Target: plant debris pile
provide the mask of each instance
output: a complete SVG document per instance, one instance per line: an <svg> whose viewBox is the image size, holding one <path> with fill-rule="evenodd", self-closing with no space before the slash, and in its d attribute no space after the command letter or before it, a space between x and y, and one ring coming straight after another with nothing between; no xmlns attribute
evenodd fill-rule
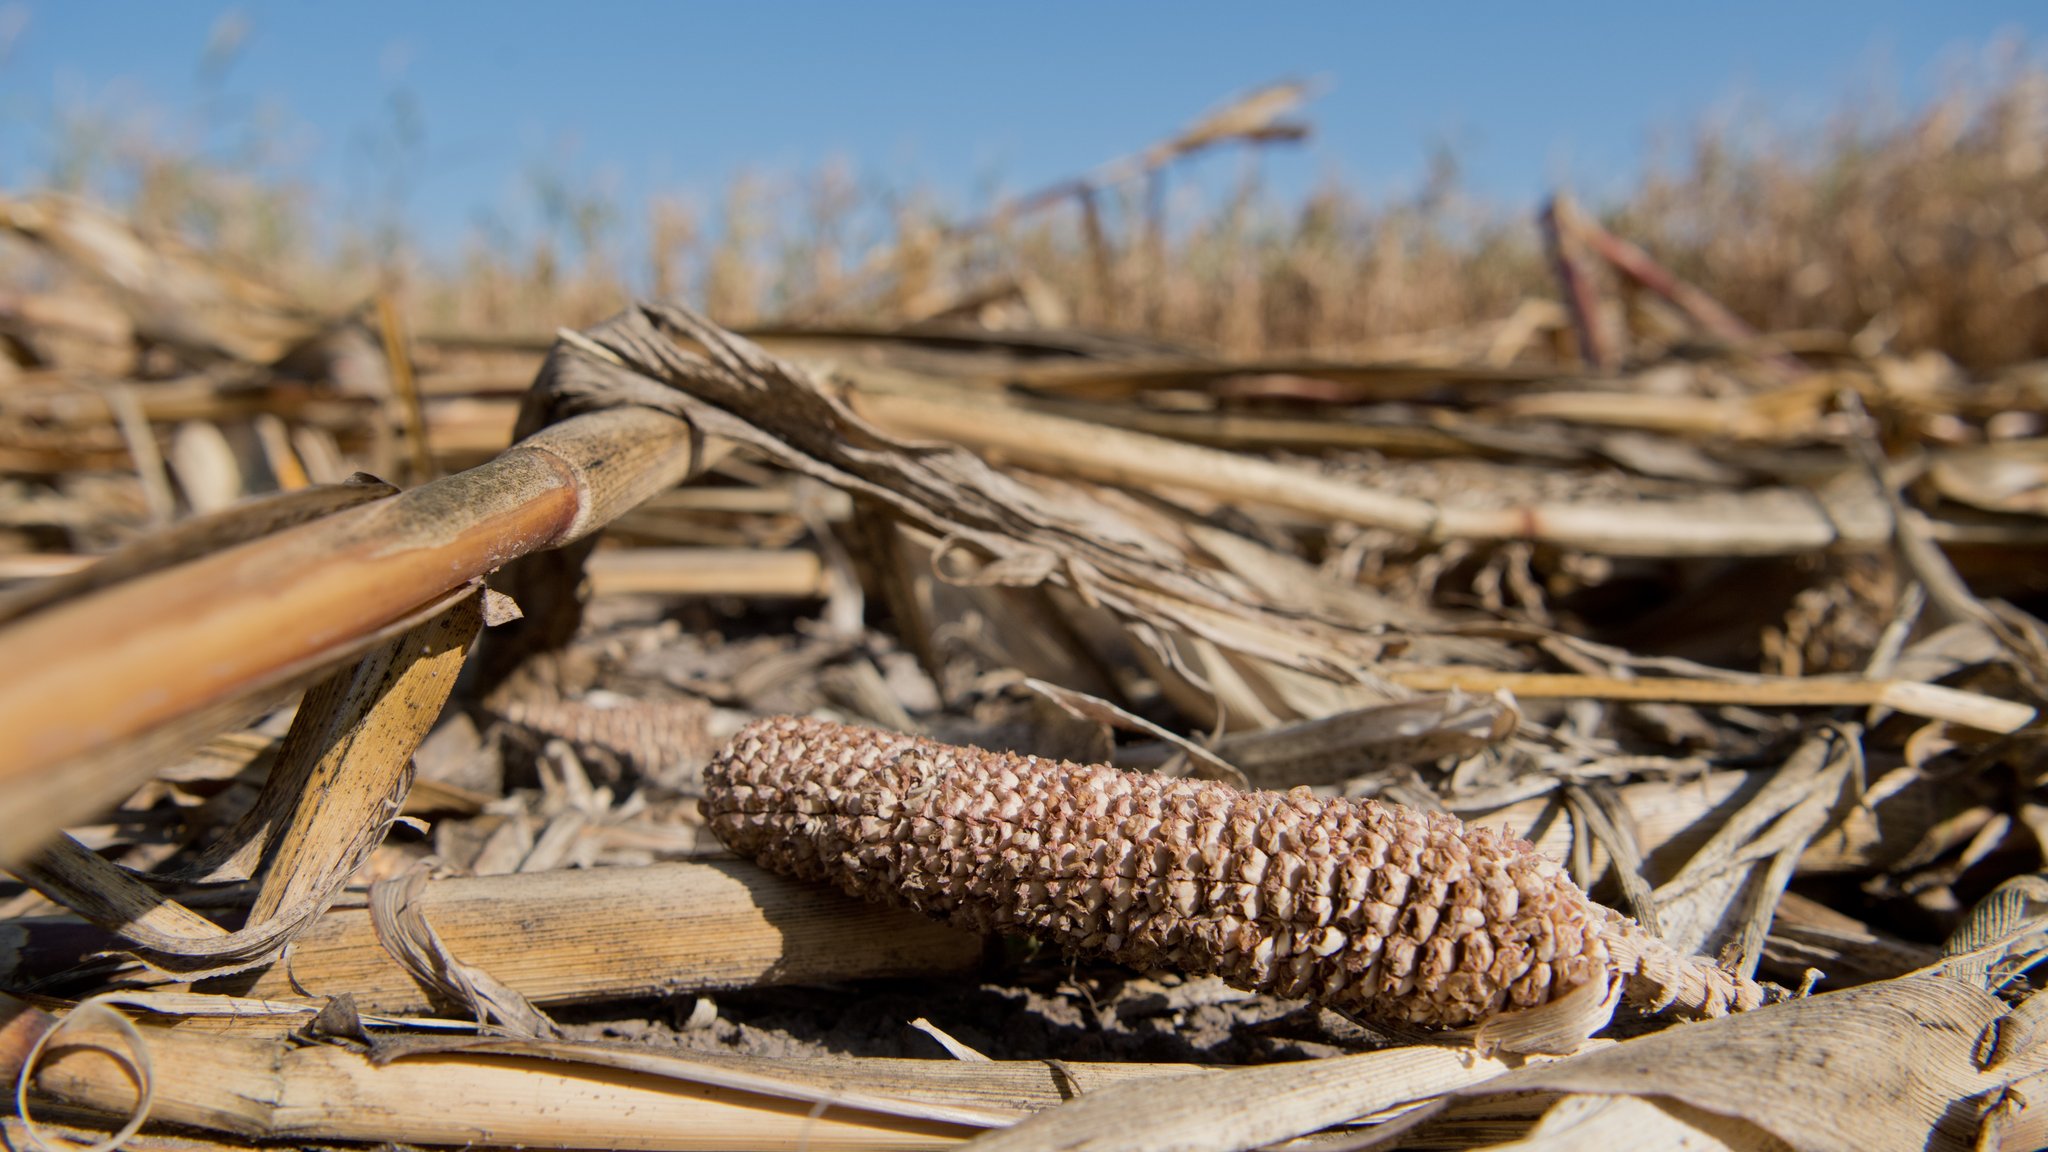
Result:
<svg viewBox="0 0 2048 1152"><path fill-rule="evenodd" d="M2048 702L2048 370L1955 314L1994 294L1976 271L1842 324L1854 246L1783 206L1771 236L1804 236L1801 309L1725 289L1741 277L1684 245L1691 215L1592 217L1561 196L1541 216L1540 278L1486 312L1371 341L1115 334L1075 323L1054 274L957 285L856 278L737 332L673 302L638 303L580 331L432 331L396 288L329 309L86 201L47 194L0 200L0 224L43 271L0 305L0 856L2 1067L26 1081L36 1132L118 1133L133 1146L378 1143L648 1148L1068 1146L1247 1149L1334 1129L1346 1148L2033 1148L2047 1128L2032 979L2048 917L2042 706ZM815 755L889 786L836 810L866 871L849 888L913 883L941 913L1004 869L1006 933L979 935L735 858L707 818L798 779L701 806L728 741L771 715L809 716ZM1573 936L1513 936L1518 975L1560 994L1547 1017L1477 976L1447 992L1428 984L1475 954L1471 927L1523 913L1538 868L1581 887L1640 943L1775 1002L1686 1024L1596 978L1604 910L1572 905ZM1011 215L1105 195L1204 147L1288 140L1299 91L1272 89ZM860 830L935 791L946 804L1000 806L1004 843L900 852ZM1070 778L1015 758L960 752L964 784L918 779L910 739L1206 782L1168 787L1094 770L1058 805L1034 797ZM1230 820L1178 825L1164 797L1230 797L1229 789L1294 793L1244 802L1296 841L1225 843ZM2015 190L1998 211L2034 212L2048 179L1965 133L1955 177ZM761 823L791 838L757 851L809 876L825 802L796 798ZM1202 910L1208 926L1161 920L1145 969L1114 965L1134 908ZM1389 921L1369 942L1338 932L1328 909L1350 880ZM1399 819L1303 850L1348 811L1335 797L1399 806ZM1346 947L1378 955L1370 994L1326 992ZM1175 965L1213 946L1252 992ZM1257 921L1260 901L1285 938L1174 936ZM889 283L918 313L848 320ZM2003 283L2008 316L2039 305L2038 284ZM1898 202L1954 206L1922 173ZM1106 260L1090 306L1133 271Z"/></svg>

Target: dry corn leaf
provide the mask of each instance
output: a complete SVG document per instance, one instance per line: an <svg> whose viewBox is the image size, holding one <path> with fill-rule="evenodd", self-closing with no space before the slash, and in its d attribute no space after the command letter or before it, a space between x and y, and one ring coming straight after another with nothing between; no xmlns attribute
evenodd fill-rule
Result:
<svg viewBox="0 0 2048 1152"><path fill-rule="evenodd" d="M1482 1094L1540 1091L1670 1098L1712 1114L1744 1120L1805 1152L1961 1152L1975 1143L1979 1110L1992 1094L2048 1066L2048 1050L2037 1049L1993 1070L1980 1069L1975 1056L1981 1035L2005 1014L2005 1006L1979 988L1941 976L1913 976L1776 1005L1764 1010L1679 1027L1500 1076L1463 1093Z"/></svg>
<svg viewBox="0 0 2048 1152"><path fill-rule="evenodd" d="M2036 873L2011 877L1978 902L1944 944L1943 955L1952 959L1944 969L1950 976L1995 991L2007 986L2048 952L2048 876ZM2048 1009L2048 1002L2014 1015L2030 1023L2035 1013Z"/></svg>
<svg viewBox="0 0 2048 1152"><path fill-rule="evenodd" d="M1048 487L1027 488L956 446L901 441L882 434L824 391L803 371L677 306L642 305L586 334L566 333L528 403L559 413L636 403L682 416L702 433L750 445L785 466L877 502L940 540L938 564L950 579L1027 586L1054 583L1125 618L1339 681L1356 681L1381 650L1381 639L1339 622L1277 611L1186 564L1181 550L1106 506ZM965 547L981 554L980 562L965 570L949 565L948 555Z"/></svg>
<svg viewBox="0 0 2048 1152"><path fill-rule="evenodd" d="M983 1135L967 1146L978 1152L1030 1152L1054 1148L1083 1152L1234 1152L1272 1144L1498 1076L1521 1063L1520 1059L1480 1056L1459 1048L1417 1046L1295 1063L1223 1070L1119 1085L1097 1090L1004 1130Z"/></svg>
<svg viewBox="0 0 2048 1152"><path fill-rule="evenodd" d="M457 958L426 916L419 898L430 870L421 863L400 876L373 884L368 898L371 922L381 945L435 1000L455 1004L482 1027L519 1037L552 1038L561 1034L555 1023L524 996L481 967Z"/></svg>
<svg viewBox="0 0 2048 1152"><path fill-rule="evenodd" d="M1768 774L1762 789L1726 819L1684 867L1653 892L1664 939L1681 950L1719 955L1730 943L1738 946L1731 966L1745 974L1754 973L1774 907L1801 853L1845 805L1845 792L1860 761L1860 728L1841 731L1825 730L1803 744L1779 769Z"/></svg>
<svg viewBox="0 0 2048 1152"><path fill-rule="evenodd" d="M1086 1099L1129 1079L1154 1081L1192 1071L1188 1065L1107 1064L890 1060L781 1060L696 1054L623 1045L553 1041L381 1037L372 1053L333 1043L307 1044L261 1022L267 1011L232 1030L147 1027L140 1029L156 1068L154 1120L253 1139L322 1139L435 1144L668 1150L672 1151L954 1147L977 1129L1008 1125L1077 1091ZM125 1114L134 1101L128 1070L87 1043L71 1043L36 1067L33 1082L38 1092L87 1111ZM15 1072L27 1042L55 1023L49 1016L10 1000L0 1070ZM71 1040L98 1042L106 1026L82 1023ZM1458 1054L1447 1053L1426 1072L1462 1065Z"/></svg>
<svg viewBox="0 0 2048 1152"><path fill-rule="evenodd" d="M1708 1113L1673 1100L1634 1096L1573 1095L1563 1098L1546 1111L1534 1129L1520 1141L1490 1145L1473 1152L1576 1152L1588 1148L1628 1149L1632 1152L1785 1152L1785 1143L1742 1121Z"/></svg>

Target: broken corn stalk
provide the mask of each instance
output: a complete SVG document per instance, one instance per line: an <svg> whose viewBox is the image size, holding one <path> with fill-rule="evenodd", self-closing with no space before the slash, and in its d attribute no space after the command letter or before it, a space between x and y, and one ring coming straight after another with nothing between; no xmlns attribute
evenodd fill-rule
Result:
<svg viewBox="0 0 2048 1152"><path fill-rule="evenodd" d="M1522 841L1448 817L1365 800L1316 798L1306 790L1245 792L1216 782L1167 778L962 747L818 720L783 717L759 721L739 733L708 769L703 809L717 835L732 848L783 874L832 882L854 895L914 908L974 931L1026 931L1136 966L1218 975L1239 988L1316 1000L1369 1024L1397 1028L1463 1029L1573 998L1600 1006L1579 1028L1580 1038L1604 1025L1618 989L1632 1005L1691 1016L1717 1016L1763 1003L1764 989L1704 959L1680 956L1625 917L1591 901L1553 861Z"/></svg>

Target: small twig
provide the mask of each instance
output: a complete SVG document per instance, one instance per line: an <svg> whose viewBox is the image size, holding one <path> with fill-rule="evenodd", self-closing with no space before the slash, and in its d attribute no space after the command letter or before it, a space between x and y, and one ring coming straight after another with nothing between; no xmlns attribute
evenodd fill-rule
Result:
<svg viewBox="0 0 2048 1152"><path fill-rule="evenodd" d="M1540 220L1545 241L1573 327L1581 357L1595 371L1605 371L1612 366L1599 328L1598 299L1589 276L1580 262L1576 248L1579 219L1568 197L1560 193L1550 199L1541 214Z"/></svg>
<svg viewBox="0 0 2048 1152"><path fill-rule="evenodd" d="M1858 680L1811 677L1739 682L1669 677L1628 679L1556 673L1525 673L1473 667L1438 666L1379 670L1388 681L1419 691L1459 690L1481 693L1505 689L1522 698L1563 699L1585 698L1668 703L1739 705L1758 707L1864 707L1883 705L1908 714L1954 722L2001 734L2015 731L2035 719L2035 710L2028 705L1941 685L1908 680Z"/></svg>

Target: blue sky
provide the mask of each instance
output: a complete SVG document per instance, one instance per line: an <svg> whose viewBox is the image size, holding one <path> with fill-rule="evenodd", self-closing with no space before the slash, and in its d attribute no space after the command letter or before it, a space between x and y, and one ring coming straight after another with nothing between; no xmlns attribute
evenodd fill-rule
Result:
<svg viewBox="0 0 2048 1152"><path fill-rule="evenodd" d="M1266 162L1268 186L1285 197L1334 176L1377 196L1417 187L1433 146L1454 147L1469 190L1506 206L1528 203L1561 180L1594 197L1626 187L1655 136L1763 110L1782 125L1814 125L1847 101L1905 107L1984 67L1986 46L2003 31L2040 43L2048 4L1812 2L1682 4L1350 4L805 2L772 4L294 3L208 4L29 0L0 7L0 187L31 181L52 156L55 109L84 107L202 140L208 121L224 127L202 143L228 152L249 123L267 123L286 172L313 185L333 211L366 215L392 198L395 172L409 226L429 243L463 232L485 211L514 222L530 210L535 169L571 170L631 207L655 190L678 191L712 207L737 171L789 176L838 157L868 186L921 187L964 212L992 187L1016 191L1080 171L1160 137L1228 95L1285 75L1321 78L1312 143ZM229 12L241 14L247 35L224 73L202 75L208 37ZM402 105L415 142L399 148Z"/></svg>

